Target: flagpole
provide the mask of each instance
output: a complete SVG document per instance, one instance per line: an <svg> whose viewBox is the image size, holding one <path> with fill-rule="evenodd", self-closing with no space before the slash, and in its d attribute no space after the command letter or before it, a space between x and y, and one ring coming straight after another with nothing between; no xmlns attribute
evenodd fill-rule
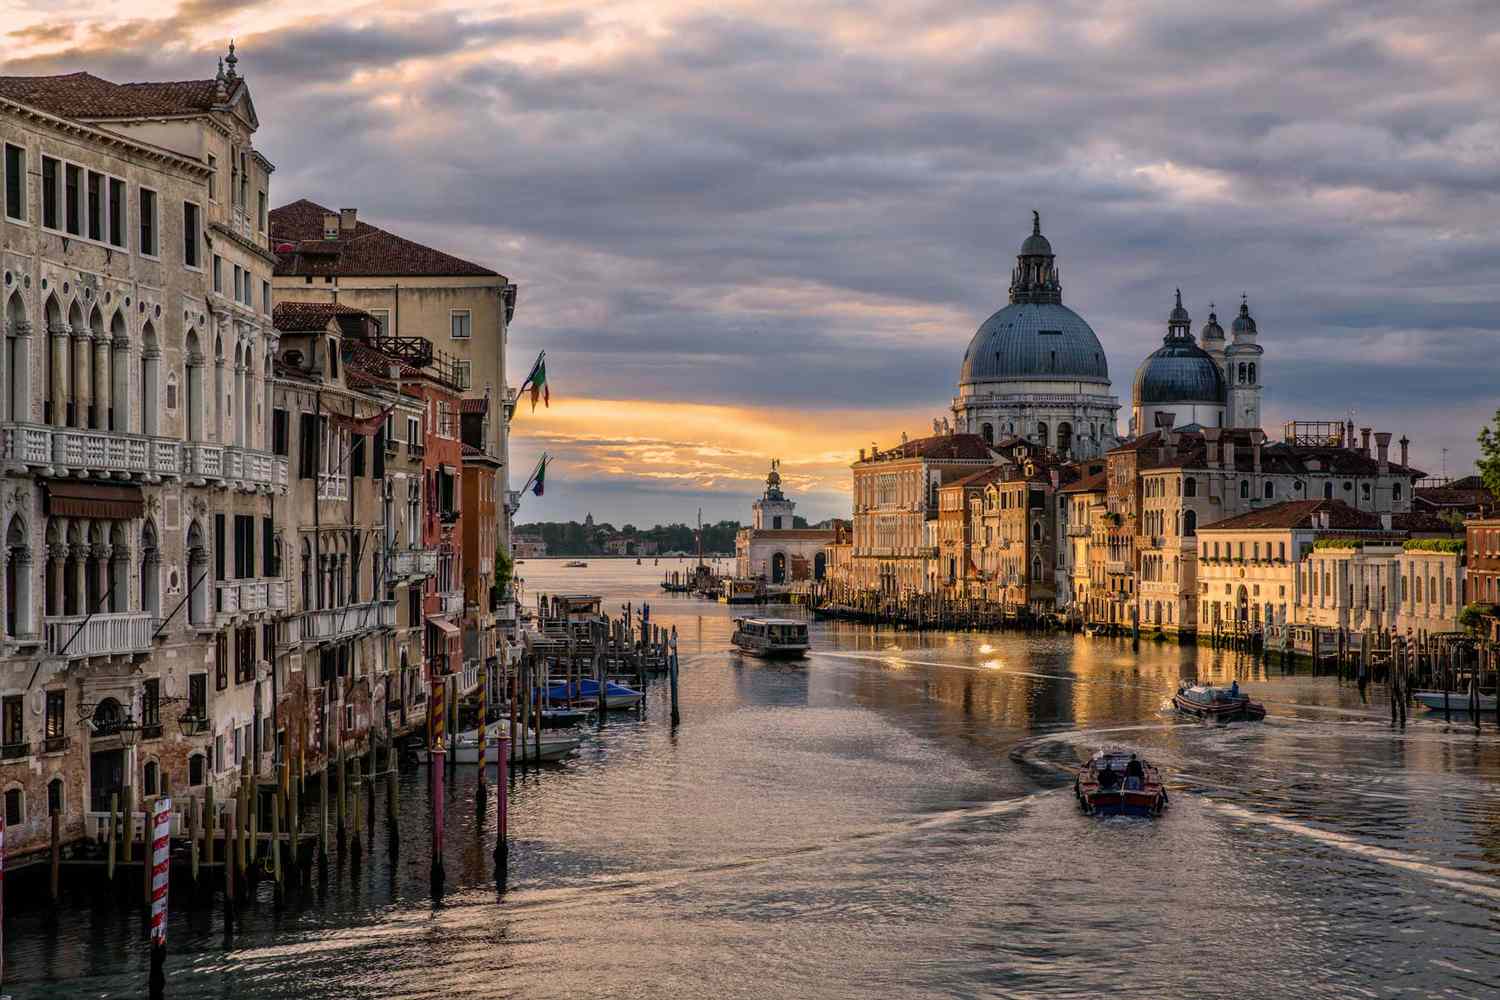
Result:
<svg viewBox="0 0 1500 1000"><path fill-rule="evenodd" d="M544 452L518 495L523 496L532 487L536 480L538 475L550 457Z"/></svg>

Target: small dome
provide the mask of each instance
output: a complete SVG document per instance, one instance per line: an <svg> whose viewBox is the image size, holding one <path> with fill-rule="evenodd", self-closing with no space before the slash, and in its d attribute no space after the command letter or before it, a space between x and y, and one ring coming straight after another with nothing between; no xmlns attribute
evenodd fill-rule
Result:
<svg viewBox="0 0 1500 1000"><path fill-rule="evenodd" d="M1085 320L1070 309L1058 303L1011 303L992 315L976 332L965 355L960 376L960 384L996 381L1054 380L1108 382L1107 360L1098 338Z"/></svg>
<svg viewBox="0 0 1500 1000"><path fill-rule="evenodd" d="M1201 339L1205 341L1224 340L1225 333L1219 322L1211 304L1211 309L1208 320L1202 328L1200 334Z"/></svg>
<svg viewBox="0 0 1500 1000"><path fill-rule="evenodd" d="M1242 299L1239 314L1232 323L1232 331L1237 334L1244 333L1253 334L1257 332L1256 323L1249 313L1247 301Z"/></svg>
<svg viewBox="0 0 1500 1000"><path fill-rule="evenodd" d="M1136 372L1133 388L1133 399L1136 404L1204 403L1223 405L1226 393L1223 376L1211 356L1189 338L1168 338L1160 348L1148 356Z"/></svg>
<svg viewBox="0 0 1500 1000"><path fill-rule="evenodd" d="M1189 314L1182 304L1180 289L1176 290L1176 298L1175 305L1169 316L1169 326L1174 325L1190 325L1191 319Z"/></svg>
<svg viewBox="0 0 1500 1000"><path fill-rule="evenodd" d="M1020 256L1054 256L1050 242L1040 233L1039 212L1033 211L1034 225L1033 232L1024 240L1019 252Z"/></svg>

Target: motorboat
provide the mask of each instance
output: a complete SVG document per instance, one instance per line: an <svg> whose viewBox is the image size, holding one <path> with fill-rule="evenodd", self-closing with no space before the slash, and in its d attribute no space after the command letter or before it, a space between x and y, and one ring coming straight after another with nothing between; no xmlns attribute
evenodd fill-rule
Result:
<svg viewBox="0 0 1500 1000"><path fill-rule="evenodd" d="M742 651L767 658L802 658L809 649L808 626L806 622L788 619L743 617L735 619L735 630L730 641Z"/></svg>
<svg viewBox="0 0 1500 1000"><path fill-rule="evenodd" d="M1266 713L1264 705L1252 701L1235 683L1229 686L1195 685L1191 686L1181 685L1173 698L1173 705L1179 712L1199 718L1220 721L1258 721L1264 719Z"/></svg>
<svg viewBox="0 0 1500 1000"><path fill-rule="evenodd" d="M599 692L598 680L584 679L571 682L554 682L548 686L546 695L548 701L555 705L579 702L586 706L591 703L597 707ZM620 683L607 682L605 698L607 710L635 707L644 697L643 693Z"/></svg>
<svg viewBox="0 0 1500 1000"><path fill-rule="evenodd" d="M1081 809L1087 814L1099 816L1127 815L1157 817L1170 803L1158 769L1133 752L1116 749L1106 749L1099 751L1083 765L1075 778L1075 793Z"/></svg>
<svg viewBox="0 0 1500 1000"><path fill-rule="evenodd" d="M1411 696L1429 710L1445 711L1445 692L1438 690L1416 690ZM1446 693L1447 710L1453 712L1468 713L1471 706L1469 691L1450 691ZM1478 694L1478 712L1494 712L1497 707L1497 698L1495 694L1486 694L1482 692Z"/></svg>
<svg viewBox="0 0 1500 1000"><path fill-rule="evenodd" d="M582 741L581 737L572 733L556 733L542 732L540 740L540 754L538 756L536 730L522 728L518 733L518 742L524 743L526 749L516 748L512 756L517 759L548 761L560 761L576 751ZM477 729L458 734L447 746L448 757L454 764L478 764L480 757L480 743ZM486 733L484 760L486 764L498 763L502 736L510 731L502 720L487 728ZM429 753L425 747L418 750L418 759L425 762Z"/></svg>
<svg viewBox="0 0 1500 1000"><path fill-rule="evenodd" d="M564 568L587 568L588 564L586 561L572 560L573 561L568 561L563 564Z"/></svg>

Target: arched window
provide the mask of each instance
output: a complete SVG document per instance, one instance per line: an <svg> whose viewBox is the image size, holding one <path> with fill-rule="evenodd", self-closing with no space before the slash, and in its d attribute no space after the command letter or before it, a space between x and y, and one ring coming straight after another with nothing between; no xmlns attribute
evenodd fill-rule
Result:
<svg viewBox="0 0 1500 1000"><path fill-rule="evenodd" d="M158 794L159 766L156 761L147 761L144 767L143 778L143 790L146 795L151 796Z"/></svg>
<svg viewBox="0 0 1500 1000"><path fill-rule="evenodd" d="M1032 528L1032 540L1035 542L1040 542L1042 535L1042 526L1040 522L1034 522Z"/></svg>
<svg viewBox="0 0 1500 1000"><path fill-rule="evenodd" d="M981 427L981 435L987 444L994 444L994 433L992 424L986 422Z"/></svg>
<svg viewBox="0 0 1500 1000"><path fill-rule="evenodd" d="M117 310L111 320L109 341L106 350L110 359L110 377L106 428L127 433L130 429L130 389L129 338L123 310Z"/></svg>
<svg viewBox="0 0 1500 1000"><path fill-rule="evenodd" d="M62 411L65 426L78 428L83 425L84 412L81 405L84 393L81 385L86 382L88 374L86 367L80 375L81 354L88 349L88 327L79 303L76 299L69 308L68 319L69 334L63 345L63 360L66 367L61 377L64 393Z"/></svg>
<svg viewBox="0 0 1500 1000"><path fill-rule="evenodd" d="M1192 510L1188 510L1183 512L1183 536L1194 536L1196 533L1196 512Z"/></svg>
<svg viewBox="0 0 1500 1000"><path fill-rule="evenodd" d="M159 617L161 612L159 579L161 556L157 533L153 522L148 519L143 525L141 539L140 586L141 610Z"/></svg>
<svg viewBox="0 0 1500 1000"><path fill-rule="evenodd" d="M1073 429L1070 422L1063 422L1058 424L1057 433L1057 449L1060 454L1067 455L1071 452L1071 443L1073 435Z"/></svg>
<svg viewBox="0 0 1500 1000"><path fill-rule="evenodd" d="M1038 582L1042 580L1042 564L1039 557L1033 557L1031 569L1031 581Z"/></svg>
<svg viewBox="0 0 1500 1000"><path fill-rule="evenodd" d="M1264 499L1274 499L1275 491L1274 486L1274 482L1269 480L1264 483L1263 493Z"/></svg>
<svg viewBox="0 0 1500 1000"><path fill-rule="evenodd" d="M5 351L4 359L6 378L4 388L7 399L1 411L11 421L29 421L33 419L30 414L30 346L32 332L20 291L16 290L11 296L6 308Z"/></svg>
<svg viewBox="0 0 1500 1000"><path fill-rule="evenodd" d="M1248 480L1241 480L1239 489L1241 499L1247 499L1250 497L1250 485Z"/></svg>
<svg viewBox="0 0 1500 1000"><path fill-rule="evenodd" d="M188 762L188 781L190 786L200 786L205 784L205 755L198 753L191 756Z"/></svg>
<svg viewBox="0 0 1500 1000"><path fill-rule="evenodd" d="M1368 481L1361 484L1361 491L1362 499L1367 500L1371 499L1371 485Z"/></svg>
<svg viewBox="0 0 1500 1000"><path fill-rule="evenodd" d="M189 621L193 624L207 624L209 620L209 603L208 596L211 586L207 582L209 556L203 530L195 519L189 526L187 534L187 574L185 585L189 591Z"/></svg>
<svg viewBox="0 0 1500 1000"><path fill-rule="evenodd" d="M1393 500L1400 500L1402 497L1402 488L1400 482L1392 483L1392 496Z"/></svg>
<svg viewBox="0 0 1500 1000"><path fill-rule="evenodd" d="M1324 495L1327 500L1333 498L1334 492L1334 487L1332 481L1325 482L1324 491Z"/></svg>
<svg viewBox="0 0 1500 1000"><path fill-rule="evenodd" d="M100 429L107 416L106 405L108 390L108 353L101 311L97 302L90 314L89 325L90 338L83 341L81 345L82 354L80 366L84 374L84 385L80 388L86 401L84 417L86 426L91 429Z"/></svg>
<svg viewBox="0 0 1500 1000"><path fill-rule="evenodd" d="M17 827L24 824L26 818L24 789L18 786L7 789L4 794L4 802L5 822L8 827Z"/></svg>
<svg viewBox="0 0 1500 1000"><path fill-rule="evenodd" d="M1255 384L1257 380L1256 364L1252 361L1248 366L1248 380L1249 384Z"/></svg>
<svg viewBox="0 0 1500 1000"><path fill-rule="evenodd" d="M55 777L48 783L48 805L49 815L55 814L62 815L65 809L64 784L62 777Z"/></svg>
<svg viewBox="0 0 1500 1000"><path fill-rule="evenodd" d="M159 416L161 408L160 389L160 350L153 324L148 319L142 330L141 377L141 421L142 433L148 436L160 435Z"/></svg>
<svg viewBox="0 0 1500 1000"><path fill-rule="evenodd" d="M31 551L25 525L19 515L13 515L10 521L5 538L6 561L5 572L5 629L8 636L17 636L32 633L31 580Z"/></svg>
<svg viewBox="0 0 1500 1000"><path fill-rule="evenodd" d="M204 357L195 331L189 330L186 342L185 403L187 414L187 438L191 441L203 441L202 415L203 411L203 377Z"/></svg>
<svg viewBox="0 0 1500 1000"><path fill-rule="evenodd" d="M1048 445L1049 441L1049 428L1046 422L1039 422L1037 426L1037 437L1038 443L1044 447Z"/></svg>
<svg viewBox="0 0 1500 1000"><path fill-rule="evenodd" d="M1183 497L1196 497L1197 493L1196 488L1196 481L1195 477L1190 476L1185 478L1183 485Z"/></svg>
<svg viewBox="0 0 1500 1000"><path fill-rule="evenodd" d="M1247 380L1246 377L1246 363L1242 362L1238 366L1238 377L1237 381L1243 385Z"/></svg>

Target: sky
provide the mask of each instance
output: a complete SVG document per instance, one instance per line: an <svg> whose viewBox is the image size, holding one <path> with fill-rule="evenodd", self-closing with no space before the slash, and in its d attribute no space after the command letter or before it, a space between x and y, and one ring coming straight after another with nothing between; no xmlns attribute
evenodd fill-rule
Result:
<svg viewBox="0 0 1500 1000"><path fill-rule="evenodd" d="M850 463L860 448L925 434L947 410L968 339L1005 300L1015 253L1036 209L1058 256L1064 301L1088 320L1105 347L1125 431L1132 372L1161 339L1176 287L1199 327L1213 302L1224 325L1247 294L1263 348L1264 423L1274 440L1285 419L1346 419L1411 437L1412 463L1432 473L1471 471L1477 430L1500 405L1497 365L1500 155L1500 24L1492 0L1419 4L1373 0L938 2L541 0L504 3L199 0L171 3L0 0L0 74L88 71L116 81L210 77L231 36L262 121L256 146L274 162L273 205L305 197L502 271L520 287L508 362L516 383L545 348L552 406L517 410L511 486L518 489L543 449L553 456L544 497L525 500L518 521L595 519L642 524L747 517L771 458L781 458L788 491L811 520L849 512Z"/></svg>

